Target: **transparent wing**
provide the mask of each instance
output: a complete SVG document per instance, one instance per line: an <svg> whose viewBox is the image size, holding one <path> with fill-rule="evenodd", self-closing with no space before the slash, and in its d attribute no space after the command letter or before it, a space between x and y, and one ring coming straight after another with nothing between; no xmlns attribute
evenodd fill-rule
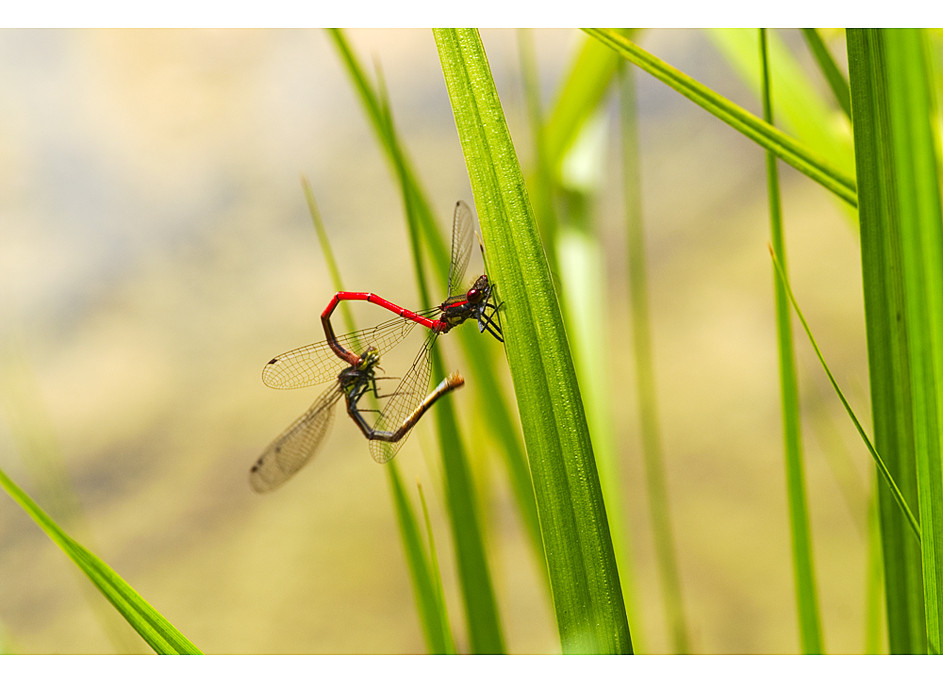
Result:
<svg viewBox="0 0 943 684"><path fill-rule="evenodd" d="M264 384L274 389L293 389L309 386L336 379L341 370L349 365L333 352L325 340L286 352L274 358L263 368L262 377ZM370 345L382 354L390 350L402 341L417 324L413 321L397 317L375 327L336 337L341 345L359 355Z"/></svg>
<svg viewBox="0 0 943 684"><path fill-rule="evenodd" d="M432 364L431 347L439 335L433 333L428 336L424 345L413 364L403 377L397 388L388 399L374 426L374 431L395 432L423 401L429 391L429 380ZM386 442L378 440L370 440L370 449L373 459L380 464L385 463L394 457L408 437L411 430L405 433L397 442Z"/></svg>
<svg viewBox="0 0 943 684"><path fill-rule="evenodd" d="M448 285L448 297L458 294L457 290L463 286L462 282L468 265L473 243L474 227L473 215L467 204L460 200L457 203L454 211L450 269Z"/></svg>
<svg viewBox="0 0 943 684"><path fill-rule="evenodd" d="M262 493L275 489L288 480L314 456L332 424L334 413L333 406L342 395L339 386L334 386L322 393L305 413L284 431L269 445L250 470L249 481L253 490Z"/></svg>

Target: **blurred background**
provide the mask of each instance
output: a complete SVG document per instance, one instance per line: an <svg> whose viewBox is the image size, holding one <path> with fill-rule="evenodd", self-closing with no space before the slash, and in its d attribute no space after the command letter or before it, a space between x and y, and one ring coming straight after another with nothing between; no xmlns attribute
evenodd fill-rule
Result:
<svg viewBox="0 0 943 684"><path fill-rule="evenodd" d="M322 338L319 315L333 291L299 183L306 175L319 204L347 289L372 291L405 306L418 305L399 192L333 45L323 32L303 30L0 30L0 324L0 467L206 653L422 653L425 648L385 475L342 410L319 456L282 489L261 497L248 489L247 470L270 441L304 411L323 387L277 393L261 384L260 370L273 355ZM642 185L658 395L671 505L691 647L698 653L791 653L799 650L785 492L763 151L661 84L637 74ZM826 648L831 653L864 650L870 462L801 334L797 334L809 497ZM601 344L611 353L611 409L631 567L621 569L635 599L630 624L637 651L671 652L653 546L638 435L628 316L621 170L611 155L601 171L595 216L605 259ZM0 649L24 653L150 652L18 506L3 494L0 498ZM870 424L858 248L852 217L826 190L784 168L784 213L793 285L827 358L864 423ZM399 131L444 227L457 199L473 202L431 31L357 30L346 33L365 66L381 66ZM470 444L506 644L512 653L556 653L560 647L544 582L501 472L488 453L487 427L467 390L452 394ZM757 100L707 32L659 29L639 35L641 46L756 113ZM406 484L422 483L436 531L452 625L467 650L430 421L424 421L396 458ZM532 160L515 30L481 32L522 163ZM533 31L544 105L548 108L585 34L572 30ZM511 388L502 349L485 335L478 342L492 348L495 375ZM463 367L454 339L439 341L448 368ZM803 66L811 62L797 33L782 32ZM618 150L617 123L605 120L602 145ZM364 327L374 312L354 310Z"/></svg>

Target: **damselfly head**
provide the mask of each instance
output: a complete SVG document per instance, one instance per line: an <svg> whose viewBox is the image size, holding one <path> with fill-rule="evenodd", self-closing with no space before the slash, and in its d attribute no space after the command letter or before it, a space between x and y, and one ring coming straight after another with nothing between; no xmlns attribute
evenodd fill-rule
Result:
<svg viewBox="0 0 943 684"><path fill-rule="evenodd" d="M470 289L466 292L466 300L472 304L477 304L483 300L487 300L490 295L490 287L488 277L485 273L478 278Z"/></svg>
<svg viewBox="0 0 943 684"><path fill-rule="evenodd" d="M379 367L378 365L380 361L380 352L374 347L368 346L364 351L355 367L359 371L367 371Z"/></svg>

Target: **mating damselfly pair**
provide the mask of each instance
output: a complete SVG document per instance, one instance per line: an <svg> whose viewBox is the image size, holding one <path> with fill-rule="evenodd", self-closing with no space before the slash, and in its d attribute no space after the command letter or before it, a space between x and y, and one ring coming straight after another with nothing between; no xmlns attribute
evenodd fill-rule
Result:
<svg viewBox="0 0 943 684"><path fill-rule="evenodd" d="M385 463L395 456L415 424L438 399L463 385L465 379L457 372L449 375L426 395L432 364L431 350L438 336L471 319L477 320L480 330L503 342L502 332L496 320L498 307L492 302L494 287L486 274L480 275L469 289L460 290L473 248L474 224L471 210L461 200L455 206L447 297L439 306L423 311L408 310L372 293L362 292L336 292L321 315L325 339L279 355L265 365L261 378L267 386L278 389L302 388L330 381L335 383L317 398L307 411L277 437L262 454L250 470L250 485L256 492L266 492L280 486L311 460L324 440L333 419L335 405L343 397L349 415L370 442L371 456L379 463ZM391 394L380 394L376 382L387 378L379 375L381 357L401 342L417 324L427 327L429 332L414 361ZM394 313L396 317L374 327L338 336L334 332L331 316L341 301L366 301ZM363 408L359 402L368 394L386 402L377 410ZM365 414L376 415L371 426Z"/></svg>

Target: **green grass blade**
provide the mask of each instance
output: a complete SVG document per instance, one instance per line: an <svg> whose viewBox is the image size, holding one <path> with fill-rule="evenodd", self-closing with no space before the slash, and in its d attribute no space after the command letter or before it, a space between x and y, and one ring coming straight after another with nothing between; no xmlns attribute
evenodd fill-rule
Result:
<svg viewBox="0 0 943 684"><path fill-rule="evenodd" d="M837 171L851 178L854 174L853 143L848 131L849 121L837 113L833 103L823 94L809 71L775 31L768 31L767 38L770 61L775 66L770 75L776 95L776 125L769 123L778 130L788 131ZM756 56L756 31L752 29L710 29L706 33L748 85L756 91L758 99L762 103L761 71Z"/></svg>
<svg viewBox="0 0 943 684"><path fill-rule="evenodd" d="M302 177L302 186L308 208L328 270L335 291L343 291L344 287L339 268L333 253L327 231L322 220L313 191L306 177ZM347 330L356 330L355 321L349 307L343 306L341 310Z"/></svg>
<svg viewBox="0 0 943 684"><path fill-rule="evenodd" d="M846 31L857 172L861 190L859 216L863 284L873 424L876 450L886 457L886 470L900 488L901 497L914 509L918 501L910 359L905 321L907 315L903 283L896 150L892 147L887 92L888 67L885 57L885 35L882 31L850 29ZM889 645L891 653L926 653L927 647L924 611L921 547L906 528L909 522L889 489L881 486L878 493L883 554ZM900 152L909 157L910 150Z"/></svg>
<svg viewBox="0 0 943 684"><path fill-rule="evenodd" d="M553 110L557 125L544 123L538 90L539 76L527 50L527 32L521 32L522 70L535 145L536 181L528 185L551 271L557 275L563 312L598 471L627 612L634 594L629 579L632 570L625 514L623 460L615 438L614 403L611 385L611 368L597 362L609 352L606 300L595 295L606 288L605 252L592 209L605 183L601 172L609 147L605 119L599 107L615 67L625 62L610 50L589 37L568 71ZM544 140L551 134L556 136L558 148L553 159L545 150ZM559 217L554 206L560 206Z"/></svg>
<svg viewBox="0 0 943 684"><path fill-rule="evenodd" d="M392 128L390 111L383 103L379 91L368 81L367 76L340 29L329 29L328 34L332 40L363 105L368 120L401 182L401 187L409 187L409 194L404 199L414 200L415 204L407 206L407 213L410 208L415 212L419 225L423 228L427 248L431 253L433 269L439 274L442 281L446 280L449 255L448 247L429 203L421 190L411 163L406 157ZM424 271L418 270L417 275L421 288L424 283ZM423 302L423 306L428 306L429 302Z"/></svg>
<svg viewBox="0 0 943 684"><path fill-rule="evenodd" d="M835 392L850 418L855 428L871 455L882 479L889 489L900 512L904 517L916 539L920 541L921 533L920 526L909 505L900 490L884 459L873 445L830 370L816 342L809 326L794 296L786 274L782 270L778 259L771 246L770 250L779 280L783 285L790 302Z"/></svg>
<svg viewBox="0 0 943 684"><path fill-rule="evenodd" d="M534 181L527 184L551 271L557 274L563 312L583 401L611 532L627 612L632 618L634 596L624 498L623 458L614 434L614 398L609 367L596 361L609 352L606 300L594 295L605 289L605 252L592 209L604 185L604 157L608 152L607 127L599 109L616 67L625 63L618 55L588 36L570 65L551 110L550 120L545 122L540 103L539 77L528 30L519 31L522 76L534 146ZM547 140L553 140L553 151L547 152ZM559 217L555 207L561 208Z"/></svg>
<svg viewBox="0 0 943 684"><path fill-rule="evenodd" d="M829 86L836 101L849 120L851 116L850 87L847 79L840 70L817 30L813 28L802 28L802 33L817 63Z"/></svg>
<svg viewBox="0 0 943 684"><path fill-rule="evenodd" d="M880 519L878 505L877 488L870 498L868 509L868 552L866 577L865 636L865 646L863 650L864 654L879 654L882 649L882 614L881 605L883 594L883 571L880 532ZM875 483L878 488L881 483Z"/></svg>
<svg viewBox="0 0 943 684"><path fill-rule="evenodd" d="M443 587L431 520L421 483L417 482L417 487L428 543L428 555L434 587L438 599L438 603L441 608L441 615L443 631L442 640L444 642L445 652L453 654L457 652L451 632L448 628L448 619Z"/></svg>
<svg viewBox="0 0 943 684"><path fill-rule="evenodd" d="M450 631L446 607L441 590L441 579L439 575L437 563L426 552L422 542L417 519L405 491L397 467L388 468L390 486L400 531L414 589L421 623L429 652L435 654L455 654L455 645ZM395 465L390 461L389 466Z"/></svg>
<svg viewBox="0 0 943 684"><path fill-rule="evenodd" d="M803 462L798 383L788 298L783 283L774 275L774 283L783 425L784 452L786 467L786 478L801 646L804 654L821 654L823 649L813 558ZM779 259L779 267L786 273L786 257L776 156L767 150L766 161L772 246ZM767 31L760 29L760 60L764 118L769 124L773 125L773 112Z"/></svg>
<svg viewBox="0 0 943 684"><path fill-rule="evenodd" d="M667 620L671 634L674 654L682 654L690 652L687 623L684 615L680 574L676 557L673 527L671 522L665 460L663 451L654 372L655 367L649 307L648 280L646 261L638 148L639 144L636 111L634 78L631 68L624 68L620 85L620 100L625 176L627 256L630 315L632 332L641 437L653 534Z"/></svg>
<svg viewBox="0 0 943 684"><path fill-rule="evenodd" d="M631 641L600 487L581 400L559 308L518 161L480 38L475 30L435 30L435 38L479 214L489 267L504 305L505 346L522 423L535 490L562 648L565 653L630 653Z"/></svg>
<svg viewBox="0 0 943 684"><path fill-rule="evenodd" d="M609 321L611 303L598 294L607 290L606 251L592 209L603 186L602 170L610 146L605 119L597 115L583 130L565 158L566 170L552 189L559 198L566 198L560 212L560 227L556 244L557 280L561 307L582 399L621 581L623 597L628 609L630 588L626 582L630 566L624 497L625 467L624 451L617 444L615 412L621 390L613 395L612 367L599 361L611 353Z"/></svg>
<svg viewBox="0 0 943 684"><path fill-rule="evenodd" d="M941 210L938 143L932 125L935 113L932 88L936 81L931 77L926 39L922 30L887 30L883 32L887 70L886 89L891 151L898 201L896 207L900 226L905 323L911 363L914 413L914 437L920 518L922 531L922 565L928 652L935 654L941 653L943 634L943 460L941 456L943 433L943 214Z"/></svg>
<svg viewBox="0 0 943 684"><path fill-rule="evenodd" d="M641 68L657 78L735 129L773 153L853 206L857 203L854 180L832 167L819 156L798 142L744 109L724 98L641 48L612 29L585 29L587 33L595 37Z"/></svg>
<svg viewBox="0 0 943 684"><path fill-rule="evenodd" d="M596 111L615 75L621 60L619 56L597 40L587 38L583 44L568 71L544 128L546 158L548 167L558 173L564 156L572 145L588 117Z"/></svg>
<svg viewBox="0 0 943 684"><path fill-rule="evenodd" d="M314 193L307 178L302 175L301 182L303 191L310 215L325 261L334 288L339 291L343 289L341 274L332 250L329 237L318 207ZM345 315L345 322L350 328L355 324L350 315ZM349 311L344 307L345 312Z"/></svg>
<svg viewBox="0 0 943 684"><path fill-rule="evenodd" d="M82 571L154 651L160 654L201 654L200 650L181 633L105 563L70 537L24 492L0 469L0 485L33 519L37 524Z"/></svg>
<svg viewBox="0 0 943 684"><path fill-rule="evenodd" d="M565 75L549 114L545 116L540 110L539 80L529 32L522 29L520 36L522 75L529 118L534 139L536 178L530 185L534 208L552 272L558 272L556 260L559 250L556 243L559 225L554 207L563 179L563 161L590 118L596 116L616 69L624 60L597 40L586 37Z"/></svg>
<svg viewBox="0 0 943 684"><path fill-rule="evenodd" d="M19 452L30 479L34 484L37 497L45 502L48 514L62 526L68 527L81 537L90 538L87 521L78 496L68 476L64 457L55 435L56 431L38 387L36 374L16 334L8 328L0 338L0 413L6 413L11 437ZM117 654L132 654L142 651L141 643L122 625L122 618L101 600L98 592L82 578L76 577L83 595Z"/></svg>
<svg viewBox="0 0 943 684"><path fill-rule="evenodd" d="M484 537L477 509L474 485L468 465L468 454L460 436L454 410L437 410L436 415L445 482L445 496L449 506L449 517L457 560L457 567L462 586L471 651L477 654L499 654L505 651L503 637L492 583L486 560ZM436 368L441 372L441 364L437 364Z"/></svg>
<svg viewBox="0 0 943 684"><path fill-rule="evenodd" d="M559 228L554 204L557 186L555 169L551 166L547 149L548 132L541 103L540 78L537 69L537 60L530 29L518 29L518 41L521 77L529 126L532 137L533 155L531 172L534 181L528 184L531 189L532 202L552 272L558 272L558 266L556 262L557 248L556 242Z"/></svg>

